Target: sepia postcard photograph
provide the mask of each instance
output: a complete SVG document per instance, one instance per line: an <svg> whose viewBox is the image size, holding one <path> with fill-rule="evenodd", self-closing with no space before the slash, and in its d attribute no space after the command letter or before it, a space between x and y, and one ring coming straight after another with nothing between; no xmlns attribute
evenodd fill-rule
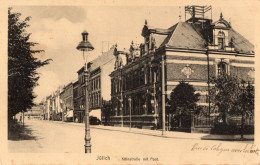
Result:
<svg viewBox="0 0 260 165"><path fill-rule="evenodd" d="M258 111L259 93L258 65L259 21L259 1L215 1L211 3L195 3L160 1L68 1L64 2L8 1L1 1L1 43L1 142L0 165L41 165L134 164L260 164L260 156Z"/></svg>

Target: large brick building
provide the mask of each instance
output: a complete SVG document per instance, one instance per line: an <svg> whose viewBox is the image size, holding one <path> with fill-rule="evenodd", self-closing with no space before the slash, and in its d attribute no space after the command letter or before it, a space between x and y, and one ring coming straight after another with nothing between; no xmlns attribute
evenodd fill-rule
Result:
<svg viewBox="0 0 260 165"><path fill-rule="evenodd" d="M209 106L207 99L208 89L208 81L210 77L217 76L221 70L229 74L234 74L246 81L254 81L254 46L245 38L233 29L229 22L226 21L221 12L219 20L213 22L211 18L206 18L207 12L211 10L211 6L186 6L185 12L191 14L191 18L182 22L180 21L167 29L151 28L146 20L141 34L144 38L144 43L137 45L132 43L128 52L124 52L116 50L114 54L116 57L115 69L111 74L111 97L113 112L111 119L111 124L129 125L131 119L131 125L135 127L151 126L159 128L162 126L162 115L165 116L166 100L174 88L183 80L194 86L196 92L201 94L198 104L207 110ZM126 63L121 62L123 58L126 58ZM216 113L212 109L210 113Z"/></svg>

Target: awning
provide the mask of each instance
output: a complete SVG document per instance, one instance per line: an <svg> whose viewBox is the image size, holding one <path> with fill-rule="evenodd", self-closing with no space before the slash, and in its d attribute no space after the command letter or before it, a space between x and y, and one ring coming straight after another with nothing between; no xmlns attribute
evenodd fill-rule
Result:
<svg viewBox="0 0 260 165"><path fill-rule="evenodd" d="M70 117L73 117L73 110L69 110L71 111L68 111L66 115L64 116L68 118Z"/></svg>
<svg viewBox="0 0 260 165"><path fill-rule="evenodd" d="M89 116L93 116L96 117L101 120L101 109L94 109L96 110L91 110L89 114Z"/></svg>

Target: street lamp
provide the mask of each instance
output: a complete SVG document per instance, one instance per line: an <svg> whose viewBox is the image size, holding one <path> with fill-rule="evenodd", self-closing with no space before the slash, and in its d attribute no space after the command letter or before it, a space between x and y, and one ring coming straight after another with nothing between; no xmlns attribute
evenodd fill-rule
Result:
<svg viewBox="0 0 260 165"><path fill-rule="evenodd" d="M132 114L131 110L132 106L131 108L131 101L132 103L131 95L128 99L129 103L129 114L130 122L129 120L130 124L129 122L130 126L129 124L129 130L131 130L131 112Z"/></svg>
<svg viewBox="0 0 260 165"><path fill-rule="evenodd" d="M89 72L89 68L87 68L87 54L85 58L84 52L87 51L92 51L94 48L88 40L88 32L86 31L85 30L82 34L83 40L78 44L77 49L83 52L83 58L85 63L84 66L85 79L86 87L86 98L85 105L86 109L85 114L85 153L91 153L91 141L90 133L89 116L89 111L88 94L88 82Z"/></svg>
<svg viewBox="0 0 260 165"><path fill-rule="evenodd" d="M207 42L206 44L206 50L207 60L207 64L208 78L207 84L208 86L208 101L209 105L208 103L209 110L208 108L209 118L209 126L211 126L211 115L210 117L211 111L211 107L210 92L210 72L209 57L209 47ZM214 120L213 118L213 122L214 124Z"/></svg>

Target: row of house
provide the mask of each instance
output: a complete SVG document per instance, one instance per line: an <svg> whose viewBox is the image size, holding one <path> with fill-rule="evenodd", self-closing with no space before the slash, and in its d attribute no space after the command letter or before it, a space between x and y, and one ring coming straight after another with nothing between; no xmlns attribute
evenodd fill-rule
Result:
<svg viewBox="0 0 260 165"><path fill-rule="evenodd" d="M24 119L27 120L39 120L43 119L43 112L44 108L41 106L44 104L40 103L42 104L38 104L34 105L31 109L29 109L25 112L20 112L16 114L14 118L18 121L23 121Z"/></svg>
<svg viewBox="0 0 260 165"><path fill-rule="evenodd" d="M41 104L44 105L43 116L43 120L55 120L66 121L83 122L85 114L86 86L85 74L84 71L85 70L84 66L77 71L78 79L69 83L63 87L60 87L54 92L43 100ZM114 50L115 46L113 46L106 52L105 52L94 60L89 62L88 67L91 63L91 68L89 66L90 76L88 82L89 86L89 90L88 94L90 109L90 116L94 116L101 120L101 114L102 102L109 101L111 97L110 93L110 89L111 83L109 75L114 69L114 64L116 59L114 57Z"/></svg>
<svg viewBox="0 0 260 165"><path fill-rule="evenodd" d="M209 112L209 115L218 113L209 108L210 103L207 98L209 85L209 78L217 76L220 72L224 72L228 74L233 74L246 81L254 82L254 61L255 57L254 46L245 38L232 28L231 24L225 20L221 12L219 20L213 22L208 13L212 10L210 6L185 6L185 13L192 16L184 22L180 21L166 29L151 27L146 20L141 33L144 39L144 43L138 44L132 42L128 51L124 51L118 50L117 45L113 46L110 50L89 63L90 77L88 81L90 116L95 116L107 122L111 125L131 125L134 127L143 127L156 126L156 128L162 128L163 116L165 116L166 100L170 98L171 91L183 80L194 86L197 93L200 93L200 99L198 103L204 110ZM85 113L85 96L86 86L84 74L84 66L78 70L78 80L68 84L63 88L59 89L51 95L46 98L45 103L46 110L44 114L44 119L48 119L59 120L66 119L77 122L83 122Z"/></svg>

